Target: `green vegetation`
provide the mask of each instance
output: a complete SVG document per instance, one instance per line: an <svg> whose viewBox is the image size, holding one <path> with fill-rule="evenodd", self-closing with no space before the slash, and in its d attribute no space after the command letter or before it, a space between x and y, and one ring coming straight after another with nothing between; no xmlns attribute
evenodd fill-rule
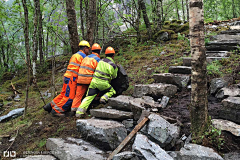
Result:
<svg viewBox="0 0 240 160"><path fill-rule="evenodd" d="M222 66L220 62L218 61L213 61L212 63L207 65L207 74L210 75L217 77L219 77L223 75L222 71L221 70Z"/></svg>

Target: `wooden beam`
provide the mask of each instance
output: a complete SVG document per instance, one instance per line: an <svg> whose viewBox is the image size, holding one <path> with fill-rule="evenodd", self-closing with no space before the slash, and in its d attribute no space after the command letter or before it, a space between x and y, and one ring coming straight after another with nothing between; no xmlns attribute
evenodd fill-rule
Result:
<svg viewBox="0 0 240 160"><path fill-rule="evenodd" d="M145 124L149 119L146 117L136 126L135 127L132 131L121 143L111 154L108 158L107 160L110 160L123 149L134 136Z"/></svg>

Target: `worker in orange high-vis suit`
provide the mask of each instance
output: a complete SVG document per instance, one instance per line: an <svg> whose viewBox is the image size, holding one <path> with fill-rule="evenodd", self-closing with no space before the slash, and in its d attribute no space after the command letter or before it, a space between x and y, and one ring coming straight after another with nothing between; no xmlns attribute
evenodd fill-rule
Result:
<svg viewBox="0 0 240 160"><path fill-rule="evenodd" d="M79 70L77 84L76 96L75 97L72 104L71 111L77 111L77 108L80 106L81 102L82 99L86 92L88 88L90 83L91 83L94 72L100 60L100 54L101 48L99 44L95 43L92 46L92 54L83 59L82 63Z"/></svg>
<svg viewBox="0 0 240 160"><path fill-rule="evenodd" d="M77 85L77 81L79 69L83 60L89 53L90 48L90 44L86 41L84 40L79 43L79 47L80 51L79 51L72 56L69 62L69 64L67 68L67 70L64 75L64 82L61 93L56 97L49 103L43 107L44 109L50 113L50 111L53 115L60 116L64 116L64 114L63 113L71 108L73 100L75 96Z"/></svg>

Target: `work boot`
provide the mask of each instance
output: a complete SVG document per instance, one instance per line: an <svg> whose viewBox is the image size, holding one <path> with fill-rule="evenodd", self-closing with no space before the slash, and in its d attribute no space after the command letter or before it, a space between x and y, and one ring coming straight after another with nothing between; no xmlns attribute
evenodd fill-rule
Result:
<svg viewBox="0 0 240 160"><path fill-rule="evenodd" d="M102 104L106 104L107 102L105 99L101 98L100 99L100 103Z"/></svg>
<svg viewBox="0 0 240 160"><path fill-rule="evenodd" d="M49 113L50 113L52 109L51 104L52 103L50 103L46 104L44 107L43 105L43 109Z"/></svg>
<svg viewBox="0 0 240 160"><path fill-rule="evenodd" d="M54 116L59 117L64 117L66 115L64 114L55 112L55 110L53 108L51 112L52 116L56 117Z"/></svg>

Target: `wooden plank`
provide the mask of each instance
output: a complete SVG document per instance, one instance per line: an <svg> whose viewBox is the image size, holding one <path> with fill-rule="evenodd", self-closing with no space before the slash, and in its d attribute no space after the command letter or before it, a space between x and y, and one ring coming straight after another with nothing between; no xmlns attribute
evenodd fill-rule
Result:
<svg viewBox="0 0 240 160"><path fill-rule="evenodd" d="M123 149L134 136L145 124L149 119L146 117L132 130L132 131L121 143L111 154L108 158L107 160L110 160Z"/></svg>

